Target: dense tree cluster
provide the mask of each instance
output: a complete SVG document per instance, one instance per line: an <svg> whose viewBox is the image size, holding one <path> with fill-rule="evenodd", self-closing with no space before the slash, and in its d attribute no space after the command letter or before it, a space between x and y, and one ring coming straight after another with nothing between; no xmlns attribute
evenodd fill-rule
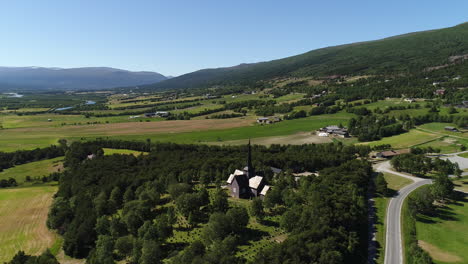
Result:
<svg viewBox="0 0 468 264"><path fill-rule="evenodd" d="M392 166L397 170L406 172L411 173L417 175L423 176L429 172L433 171L438 174L448 175L453 174L459 174L460 170L457 163L453 163L448 160L444 160L437 158L433 159L422 154L407 153L393 157L391 161Z"/></svg>
<svg viewBox="0 0 468 264"><path fill-rule="evenodd" d="M284 213L282 222L284 227L291 232L287 240L261 252L256 258L254 263L267 263L271 264L280 263L362 263L366 262L366 251L367 239L365 231L367 227L367 217L366 194L368 183L372 173L371 167L367 162L354 160L333 168L328 168L321 171L319 177L308 178L302 182L297 191L285 196L290 196L288 210Z"/></svg>
<svg viewBox="0 0 468 264"><path fill-rule="evenodd" d="M93 142L72 144L67 152L65 163L68 169L61 174L59 189L50 210L47 223L49 227L57 230L64 238L63 248L66 254L76 257L88 257L88 263L113 263L118 260L126 259L132 263L157 263L172 256L181 263L239 263L243 261L232 254L240 243L245 243L246 239L242 234L249 218L246 208L230 207L224 190L218 188L210 196L203 184L224 182L228 174L236 168L244 167L246 146L225 147L163 143L113 141L101 140ZM284 146L274 145L270 147L257 146L253 147L254 165L259 171L268 166L286 168L290 171L322 171L321 176L298 185L289 175L274 179L268 170L264 169L266 178L277 186L265 202L265 207L291 206L284 218L304 211L304 216L296 215L305 221L293 221L287 229L295 234L287 244L296 247L303 229L308 236L306 242L328 252L310 251L301 257L310 260L329 257L343 264L345 258L360 259L365 255L364 241L366 236L364 216L366 212L364 196L371 167L364 161L354 161L357 155L364 157L369 153L369 147L347 146L340 144L322 144L320 145ZM171 236L176 213L185 218L190 225L195 226L201 223L206 223L199 241L186 246L167 243L167 239ZM137 157L130 155L119 155L103 156L101 147L122 147L143 150L150 149L150 154ZM331 221L327 230L306 220L310 216L326 213L321 220L317 219L317 224ZM257 200L251 210L251 214L261 219L263 205ZM333 234L333 243L326 242L328 234ZM93 159L86 158L90 153L95 154ZM314 233L321 237L318 241ZM279 259L287 259L286 255Z"/></svg>
<svg viewBox="0 0 468 264"><path fill-rule="evenodd" d="M367 141L378 140L382 138L402 133L407 131L403 129L403 125L398 122L395 118L386 116L368 115L370 116L360 116L357 118L352 118L349 120L348 129L349 133L357 137L359 141Z"/></svg>

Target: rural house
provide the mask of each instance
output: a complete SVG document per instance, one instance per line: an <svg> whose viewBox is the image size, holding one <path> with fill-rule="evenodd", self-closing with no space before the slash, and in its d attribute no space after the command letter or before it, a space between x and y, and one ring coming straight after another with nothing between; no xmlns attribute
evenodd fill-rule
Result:
<svg viewBox="0 0 468 264"><path fill-rule="evenodd" d="M273 116L271 117L261 117L257 119L257 123L262 124L270 124L278 122L282 121L281 120L279 117Z"/></svg>
<svg viewBox="0 0 468 264"><path fill-rule="evenodd" d="M458 132L458 129L454 127L448 126L447 125L444 129L447 131L454 132Z"/></svg>
<svg viewBox="0 0 468 264"><path fill-rule="evenodd" d="M389 159L395 156L403 154L410 153L410 150L408 149L403 149L401 150L395 150L383 151L376 154L376 157L380 158L384 158Z"/></svg>
<svg viewBox="0 0 468 264"><path fill-rule="evenodd" d="M322 128L321 128L317 131L317 135L323 137L334 136L344 138L349 137L348 129L334 125L332 125Z"/></svg>

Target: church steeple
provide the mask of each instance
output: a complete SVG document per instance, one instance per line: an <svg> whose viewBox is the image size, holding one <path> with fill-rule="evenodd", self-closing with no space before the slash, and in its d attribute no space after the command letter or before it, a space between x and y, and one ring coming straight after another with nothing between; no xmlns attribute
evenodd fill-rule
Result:
<svg viewBox="0 0 468 264"><path fill-rule="evenodd" d="M255 170L253 166L252 165L251 148L251 143L249 138L248 146L248 150L247 165L246 170L249 178L254 177L255 175Z"/></svg>

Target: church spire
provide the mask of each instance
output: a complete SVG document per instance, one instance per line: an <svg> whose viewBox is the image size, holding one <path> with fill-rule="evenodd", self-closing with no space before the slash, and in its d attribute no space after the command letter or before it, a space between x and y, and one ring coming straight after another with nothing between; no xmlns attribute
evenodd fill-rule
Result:
<svg viewBox="0 0 468 264"><path fill-rule="evenodd" d="M248 177L254 177L255 175L255 171L252 165L251 148L251 143L249 138L248 147L248 152L247 165L247 169Z"/></svg>

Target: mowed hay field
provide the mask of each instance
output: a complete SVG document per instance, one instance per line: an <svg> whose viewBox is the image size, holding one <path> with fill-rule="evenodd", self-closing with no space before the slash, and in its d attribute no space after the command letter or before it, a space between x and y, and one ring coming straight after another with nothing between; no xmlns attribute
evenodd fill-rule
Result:
<svg viewBox="0 0 468 264"><path fill-rule="evenodd" d="M40 186L20 188L4 189L0 189L0 263L10 260L16 254L18 250L22 250L29 254L36 255L42 253L45 249L53 246L57 238L55 234L46 227L46 222L48 209L52 202L53 196L57 189L57 186L52 186Z"/></svg>
<svg viewBox="0 0 468 264"><path fill-rule="evenodd" d="M14 151L20 149L31 149L39 147L44 147L52 144L56 144L59 139L64 138L71 138L78 139L88 137L111 137L128 136L137 138L151 138L151 135L158 134L167 134L213 130L220 130L252 125L254 121L248 119L234 118L232 119L220 119L164 121L152 122L133 122L104 124L55 127L17 128L0 130L0 151Z"/></svg>

